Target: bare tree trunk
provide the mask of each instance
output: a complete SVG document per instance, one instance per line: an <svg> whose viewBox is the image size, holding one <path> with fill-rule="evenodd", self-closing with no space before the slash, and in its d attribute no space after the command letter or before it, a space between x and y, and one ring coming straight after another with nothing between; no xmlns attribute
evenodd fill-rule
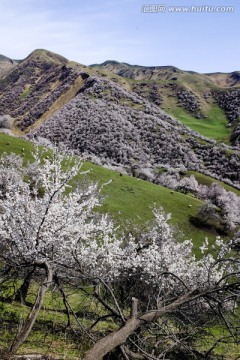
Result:
<svg viewBox="0 0 240 360"><path fill-rule="evenodd" d="M123 327L101 339L88 351L83 360L99 360L103 358L103 356L107 354L114 349L119 346L125 343L128 337L140 326L141 322L142 321L137 318L130 318Z"/></svg>
<svg viewBox="0 0 240 360"><path fill-rule="evenodd" d="M33 274L35 270L35 267L32 267L34 268L30 270L25 277L21 286L18 290L17 292L14 300L21 303L22 304L26 304L26 299L28 292L32 277Z"/></svg>
<svg viewBox="0 0 240 360"><path fill-rule="evenodd" d="M113 350L117 347L124 344L130 335L131 335L143 324L150 323L155 321L164 314L171 312L175 310L180 306L186 303L191 301L200 295L195 295L195 291L188 293L177 299L170 304L155 310L147 312L140 316L137 314L137 310L138 300L134 298L132 300L132 308L130 317L124 325L120 329L113 332L98 341L89 350L86 354L83 360L100 360L107 354Z"/></svg>
<svg viewBox="0 0 240 360"><path fill-rule="evenodd" d="M39 312L42 306L46 291L47 291L52 282L53 274L52 270L50 266L47 261L42 262L40 261L33 264L37 267L44 268L46 272L46 276L42 285L40 285L36 299L34 304L26 320L13 342L9 350L9 353L12 354L16 353L18 349L26 339L30 333L33 326L35 322Z"/></svg>
<svg viewBox="0 0 240 360"><path fill-rule="evenodd" d="M134 298L132 300L132 305L131 314L129 320L118 330L111 333L105 337L101 339L88 351L83 360L99 360L103 358L103 356L107 354L118 346L124 344L129 336L140 326L141 320L137 317L137 313L138 299Z"/></svg>

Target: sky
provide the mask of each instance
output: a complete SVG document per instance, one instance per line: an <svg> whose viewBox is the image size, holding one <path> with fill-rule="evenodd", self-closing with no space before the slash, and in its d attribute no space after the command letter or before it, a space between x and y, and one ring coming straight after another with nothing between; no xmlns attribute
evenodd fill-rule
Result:
<svg viewBox="0 0 240 360"><path fill-rule="evenodd" d="M0 0L0 53L13 59L23 59L34 50L41 48L55 52L69 59L87 65L112 60L147 66L157 66L172 65L184 70L190 70L202 73L217 72L232 72L240 69L240 0L234 0L68 0Z"/></svg>

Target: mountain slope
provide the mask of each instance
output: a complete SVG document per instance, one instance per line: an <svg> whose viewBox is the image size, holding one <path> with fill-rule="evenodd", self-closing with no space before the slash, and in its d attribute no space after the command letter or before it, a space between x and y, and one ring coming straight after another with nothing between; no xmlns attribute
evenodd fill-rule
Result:
<svg viewBox="0 0 240 360"><path fill-rule="evenodd" d="M4 77L0 79L0 114L10 114L15 120L16 125L23 131L45 115L44 119L70 100L76 93L82 84L81 69L79 65L69 66L68 60L61 56L45 50L36 50L32 53L10 72ZM58 104L54 106L54 103L61 98ZM74 87L77 90L72 94ZM71 94L68 94L69 90Z"/></svg>
<svg viewBox="0 0 240 360"><path fill-rule="evenodd" d="M239 87L240 85L240 72L238 71L234 71L236 72L228 73L210 73L206 74L209 78L213 80L219 87L228 87L226 88L233 87Z"/></svg>
<svg viewBox="0 0 240 360"><path fill-rule="evenodd" d="M116 166L123 166L130 174L149 173L148 179L156 177L161 168L176 167L198 171L233 184L238 188L240 175L239 164L239 151L224 145L217 145L214 141L191 130L179 121L168 115L159 106L157 94L160 88L163 101L173 102L168 112L173 112L178 108L173 104L177 103L185 113L192 111L195 115L203 109L205 103L213 108L212 93L209 99L205 93L206 88L219 90L207 76L194 73L188 73L173 67L158 67L144 70L161 74L162 78L156 81L129 80L109 73L105 73L94 67L90 68L69 61L65 58L46 50L39 49L32 53L5 76L0 79L0 115L9 114L15 119L15 124L18 130L27 133L29 137L45 137L56 143L62 142L77 152L99 157L99 161ZM142 67L130 67L136 77L135 71L140 71L139 76L143 73ZM213 123L212 127L217 134L217 124ZM205 94L204 104L200 94ZM204 119L197 119L203 124ZM209 127L205 132L210 134ZM174 72L175 80L171 77ZM182 89L187 86L190 90ZM129 65L123 65L129 69ZM217 109L219 115L220 108Z"/></svg>
<svg viewBox="0 0 240 360"><path fill-rule="evenodd" d="M191 216L195 216L198 212L198 208L202 205L202 201L191 196L180 193L175 191L171 193L169 189L144 181L125 175L122 176L117 172L95 165L91 163L85 162L83 170L92 170L87 175L87 179L91 181L97 182L101 185L112 180L111 183L103 188L104 202L101 210L110 214L120 224L130 221L131 223L141 225L153 219L153 215L151 209L154 203L157 207L162 206L167 213L172 213L172 218L171 223L176 226L182 231L187 238L193 238L196 248L201 244L207 235L212 241L216 234L206 227L201 229L197 228L189 220ZM18 138L14 138L8 135L0 133L0 156L4 151L8 153L13 152L24 157L24 161L32 161L31 153L34 149L31 142ZM79 181L83 178L79 175Z"/></svg>
<svg viewBox="0 0 240 360"><path fill-rule="evenodd" d="M107 163L125 167L133 174L142 169L148 169L154 173L163 167L181 167L191 170L196 170L239 186L240 170L240 163L239 152L226 146L216 144L212 141L191 130L175 119L145 99L120 87L114 82L105 79L90 77L85 81L85 85L81 88L77 96L64 106L44 123L29 134L29 138L38 137L45 137L55 143L63 143L77 152L97 156Z"/></svg>
<svg viewBox="0 0 240 360"><path fill-rule="evenodd" d="M135 65L131 65L114 61L106 61L105 63L92 65L91 68L100 71L105 71L105 74L112 74L123 77L127 82L131 90L146 98L157 105L171 115L175 116L181 121L194 130L199 131L202 135L210 137L220 142L224 142L228 143L231 141L238 146L239 140L239 135L235 133L238 127L239 121L239 117L232 122L229 116L219 97L219 92L224 95L228 92L237 93L238 99L240 95L240 76L238 71L228 74L217 73L213 74L201 74L189 71L184 71L172 66L167 66L147 67ZM237 103L228 98L228 103L236 114L240 112L240 102Z"/></svg>
<svg viewBox="0 0 240 360"><path fill-rule="evenodd" d="M17 62L2 56L2 61L11 65L0 79L0 115L7 113L15 118L15 122L22 131L26 131L32 125L44 121L62 106L72 99L83 84L86 73L93 76L102 77L112 80L127 89L147 99L194 130L199 132L203 135L214 139L220 142L239 144L239 99L240 91L238 87L239 73L235 72L231 74L202 74L184 71L172 66L165 66L147 67L109 61L102 64L89 67L72 62L59 55L43 49L38 49L33 52L18 65L19 61ZM235 115L233 121L221 98L229 91L236 95L227 98L227 104ZM227 85L234 86L228 89L221 87Z"/></svg>

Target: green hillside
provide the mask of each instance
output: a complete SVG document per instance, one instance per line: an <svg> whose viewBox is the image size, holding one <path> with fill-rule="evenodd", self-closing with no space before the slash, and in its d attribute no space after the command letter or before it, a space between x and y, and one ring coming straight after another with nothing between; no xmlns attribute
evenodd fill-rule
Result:
<svg viewBox="0 0 240 360"><path fill-rule="evenodd" d="M102 184L112 180L110 184L104 187L102 192L104 199L103 205L101 211L110 213L118 222L124 226L128 223L134 223L143 226L147 222L153 219L151 208L154 206L159 207L163 207L166 212L172 214L171 223L179 229L185 235L184 238L192 238L196 247L196 253L198 248L206 236L212 241L218 233L211 227L202 229L194 226L189 220L192 216L197 215L198 209L203 203L191 195L186 195L178 192L172 191L167 188L129 176L120 174L111 170L86 162L83 170L92 169L88 176L90 180ZM31 161L31 152L34 148L33 144L27 141L0 133L0 153L6 152L7 153L13 152L23 156L26 161ZM199 174L200 178L204 175ZM228 190L232 187L228 186Z"/></svg>
<svg viewBox="0 0 240 360"><path fill-rule="evenodd" d="M205 118L197 119L189 113L183 109L177 106L175 102L171 98L171 101L168 99L165 106L170 107L166 111L180 121L193 130L197 131L202 135L208 137L217 141L218 142L223 142L230 145L230 141L231 131L229 127L227 127L227 120L225 115L223 111L217 104L213 104L206 106L205 111Z"/></svg>

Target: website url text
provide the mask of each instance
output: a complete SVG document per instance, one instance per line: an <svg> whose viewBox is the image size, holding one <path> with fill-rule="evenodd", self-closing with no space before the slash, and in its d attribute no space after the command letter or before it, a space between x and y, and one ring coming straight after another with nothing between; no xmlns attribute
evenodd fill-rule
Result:
<svg viewBox="0 0 240 360"><path fill-rule="evenodd" d="M173 6L162 4L149 4L145 5L141 5L141 12L146 13L163 13L167 12L174 13L179 13L183 12L188 13L202 13L206 12L215 13L229 13L234 12L234 6L217 6L203 5L199 6L195 5L187 6Z"/></svg>

